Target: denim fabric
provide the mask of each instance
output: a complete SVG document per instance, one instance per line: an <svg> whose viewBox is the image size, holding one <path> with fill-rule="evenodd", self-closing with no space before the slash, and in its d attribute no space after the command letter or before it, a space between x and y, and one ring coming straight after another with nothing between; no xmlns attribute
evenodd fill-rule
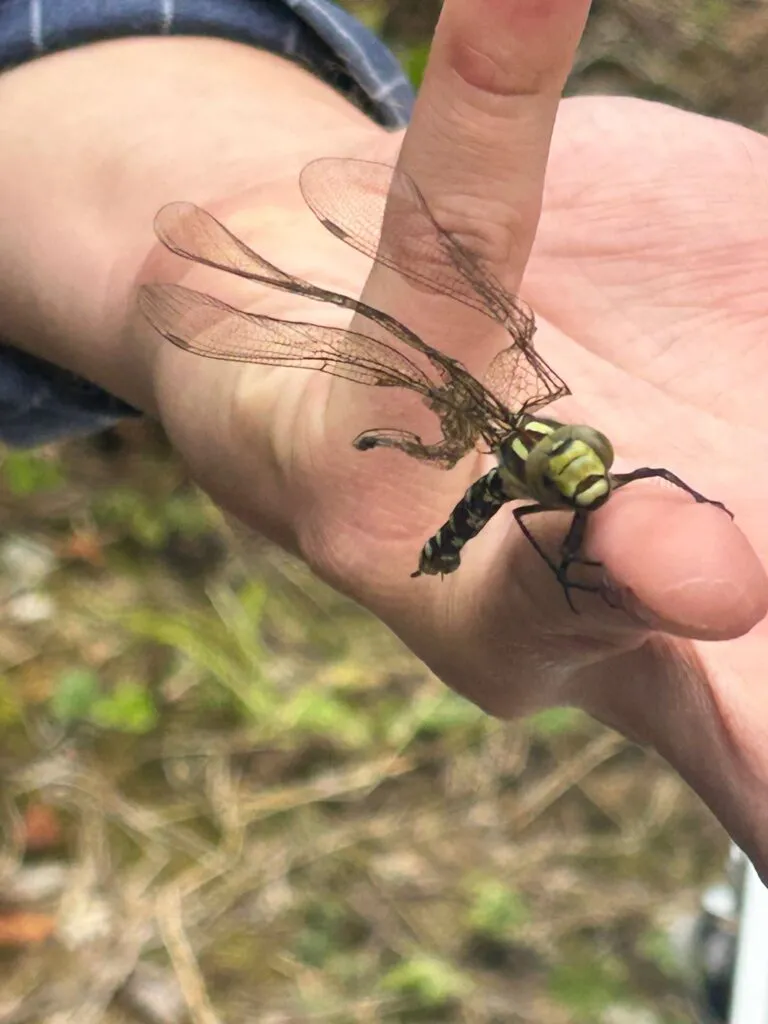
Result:
<svg viewBox="0 0 768 1024"><path fill-rule="evenodd" d="M139 35L203 35L240 41L299 60L345 94L382 125L401 128L408 120L413 102L412 89L392 54L371 32L328 0L0 0L0 69L5 69L40 56L96 40ZM28 355L0 341L0 441L17 446L34 446L68 436L96 431L138 412L102 389L44 361Z"/></svg>

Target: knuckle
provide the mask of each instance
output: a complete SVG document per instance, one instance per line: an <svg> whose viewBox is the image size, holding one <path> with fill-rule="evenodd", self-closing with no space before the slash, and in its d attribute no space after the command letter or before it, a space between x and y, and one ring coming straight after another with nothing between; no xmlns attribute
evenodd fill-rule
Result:
<svg viewBox="0 0 768 1024"><path fill-rule="evenodd" d="M467 191L442 194L432 205L432 211L437 222L480 260L493 267L512 267L520 270L525 263L532 243L537 216L525 215L504 199L480 196Z"/></svg>

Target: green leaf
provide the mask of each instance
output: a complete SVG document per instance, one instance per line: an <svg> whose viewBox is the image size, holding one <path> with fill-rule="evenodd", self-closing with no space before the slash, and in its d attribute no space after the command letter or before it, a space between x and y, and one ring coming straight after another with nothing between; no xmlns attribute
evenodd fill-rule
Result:
<svg viewBox="0 0 768 1024"><path fill-rule="evenodd" d="M670 937L666 932L660 929L650 929L640 936L637 946L639 953L646 959L654 964L664 974L673 980L685 976L685 966Z"/></svg>
<svg viewBox="0 0 768 1024"><path fill-rule="evenodd" d="M569 1010L575 1021L581 1024L593 1024L609 1007L627 1002L627 967L616 958L604 955L587 957L558 965L550 974L548 987L552 996Z"/></svg>
<svg viewBox="0 0 768 1024"><path fill-rule="evenodd" d="M216 598L216 614L192 611L169 615L149 609L137 609L124 616L123 623L132 634L173 648L199 668L206 671L236 699L242 710L268 732L284 702L262 666L265 653L257 627L234 602L231 595L220 593Z"/></svg>
<svg viewBox="0 0 768 1024"><path fill-rule="evenodd" d="M184 491L168 497L164 503L162 511L163 517L169 526L185 537L190 538L198 537L211 528L211 523L207 508L200 495L194 491Z"/></svg>
<svg viewBox="0 0 768 1024"><path fill-rule="evenodd" d="M129 487L116 487L94 499L92 508L97 524L104 526L118 527L127 533L134 541L151 550L159 549L166 543L170 533L175 530L184 536L197 536L206 528L204 505L194 492L172 495L164 499L154 499Z"/></svg>
<svg viewBox="0 0 768 1024"><path fill-rule="evenodd" d="M427 43L409 48L399 54L401 63L406 74L415 88L419 87L422 81L426 67L430 51L430 45Z"/></svg>
<svg viewBox="0 0 768 1024"><path fill-rule="evenodd" d="M304 963L318 968L327 966L329 961L334 955L343 951L348 944L345 933L349 918L348 908L341 902L331 897L310 903L305 909L303 926L298 934L294 948L295 955Z"/></svg>
<svg viewBox="0 0 768 1024"><path fill-rule="evenodd" d="M281 716L287 728L295 729L304 734L326 737L332 742L342 744L353 749L361 749L370 739L370 716L352 709L349 705L330 694L307 687L290 700Z"/></svg>
<svg viewBox="0 0 768 1024"><path fill-rule="evenodd" d="M63 484L65 477L58 463L48 458L26 452L7 452L2 463L2 470L7 486L14 497L22 497L41 492L55 489Z"/></svg>
<svg viewBox="0 0 768 1024"><path fill-rule="evenodd" d="M423 1007L434 1008L455 1000L469 993L474 986L470 978L461 972L452 964L437 957L424 955L417 955L402 961L388 972L383 978L381 983L383 990L409 997Z"/></svg>
<svg viewBox="0 0 768 1024"><path fill-rule="evenodd" d="M53 715L60 721L65 722L88 720L95 701L99 698L101 689L99 679L95 672L88 669L75 669L63 673L56 682L50 701L50 707Z"/></svg>
<svg viewBox="0 0 768 1024"><path fill-rule="evenodd" d="M556 707L541 711L529 717L526 721L526 727L532 734L544 738L557 735L565 734L576 731L583 725L585 718L584 713L577 709L566 707Z"/></svg>
<svg viewBox="0 0 768 1024"><path fill-rule="evenodd" d="M103 696L94 702L90 716L92 721L99 726L132 733L146 733L156 726L158 719L158 712L151 695L142 685L126 679L118 684L111 694Z"/></svg>
<svg viewBox="0 0 768 1024"><path fill-rule="evenodd" d="M529 908L520 893L496 879L476 879L469 882L469 888L472 902L467 914L467 925L476 932L497 939L512 938L530 920Z"/></svg>
<svg viewBox="0 0 768 1024"><path fill-rule="evenodd" d="M12 726L23 719L23 708L22 703L18 695L7 676L0 675L0 728Z"/></svg>

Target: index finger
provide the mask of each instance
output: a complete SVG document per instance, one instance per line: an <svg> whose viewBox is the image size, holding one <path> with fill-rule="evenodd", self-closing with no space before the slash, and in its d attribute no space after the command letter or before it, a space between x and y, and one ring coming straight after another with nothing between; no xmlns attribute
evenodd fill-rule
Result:
<svg viewBox="0 0 768 1024"><path fill-rule="evenodd" d="M417 179L442 227L471 238L472 246L512 287L518 285L537 227L550 142L560 97L588 12L590 0L445 0L420 93L401 151L401 165Z"/></svg>
<svg viewBox="0 0 768 1024"><path fill-rule="evenodd" d="M512 292L517 292L537 227L550 142L560 97L589 10L589 0L445 0L412 120L404 136L398 165L418 183L438 224L464 242ZM420 295L417 302L409 286L375 267L364 293L372 305L384 308L444 352L459 359L474 374L481 378L494 355L510 343L509 335L487 318L471 315L451 301L433 301L434 295ZM372 394L342 385L333 389L345 399L330 411L329 426L340 433L398 420L404 406L401 394ZM413 414L408 428L429 430L430 419ZM436 491L455 488L447 480L435 484Z"/></svg>

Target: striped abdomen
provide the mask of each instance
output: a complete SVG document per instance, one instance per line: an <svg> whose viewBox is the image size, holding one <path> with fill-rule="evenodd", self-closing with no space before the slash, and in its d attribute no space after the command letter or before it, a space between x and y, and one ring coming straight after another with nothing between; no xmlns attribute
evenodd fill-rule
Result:
<svg viewBox="0 0 768 1024"><path fill-rule="evenodd" d="M422 550L418 570L412 576L424 574L434 575L451 573L459 567L461 550L465 544L479 533L501 506L510 499L499 467L494 467L487 475L474 482L453 510L448 520L427 542Z"/></svg>

